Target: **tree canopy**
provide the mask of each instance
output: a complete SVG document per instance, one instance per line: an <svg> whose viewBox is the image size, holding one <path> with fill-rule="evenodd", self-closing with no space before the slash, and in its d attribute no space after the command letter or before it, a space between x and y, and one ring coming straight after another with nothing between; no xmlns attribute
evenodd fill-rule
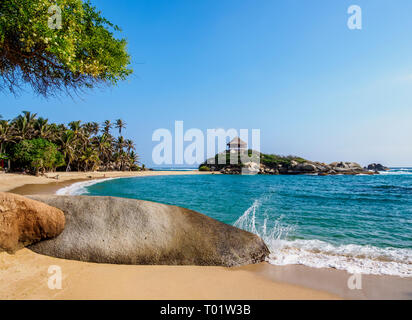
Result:
<svg viewBox="0 0 412 320"><path fill-rule="evenodd" d="M7 163L8 170L22 171L27 170L33 172L82 170L87 171L140 170L135 144L131 139L125 139L120 133L117 137L111 134L112 127L111 121L107 120L101 125L96 122L90 122L72 121L67 124L49 122L47 118L39 117L34 113L26 111L11 120L0 120L0 168ZM118 122L125 124L120 118Z"/></svg>
<svg viewBox="0 0 412 320"><path fill-rule="evenodd" d="M41 138L29 140L23 140L14 146L13 154L15 160L21 165L33 169L37 174L40 170L44 169L49 170L54 169L65 164L63 155L58 151L58 147L54 144L46 140Z"/></svg>
<svg viewBox="0 0 412 320"><path fill-rule="evenodd" d="M113 33L121 30L103 17L100 12L87 1L74 0L3 0L0 3L0 89L9 90L16 94L24 85L29 84L36 93L45 96L63 91L68 92L94 87L100 84L115 84L119 81L127 78L133 71L129 68L130 57L126 49L126 39L117 39ZM61 25L59 19L61 15Z"/></svg>

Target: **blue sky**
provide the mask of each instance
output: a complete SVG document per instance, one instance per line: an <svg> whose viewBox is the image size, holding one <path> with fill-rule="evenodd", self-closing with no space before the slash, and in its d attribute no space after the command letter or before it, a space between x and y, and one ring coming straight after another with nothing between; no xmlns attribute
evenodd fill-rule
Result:
<svg viewBox="0 0 412 320"><path fill-rule="evenodd" d="M174 120L183 120L185 128L261 129L261 151L270 153L299 155L308 159L329 162L340 160L362 163L379 162L393 166L412 165L412 22L410 15L412 4L411 0L399 0L392 2L381 0L330 1L326 0L205 0L201 1L185 0L168 1L164 0L99 0L94 2L107 18L122 27L133 61L134 75L115 88L97 89L74 99L65 97L45 99L36 96L29 90L17 97L7 93L0 93L0 113L5 118L12 118L23 110L29 110L56 122L66 123L70 120L99 121L121 118L129 124L124 135L135 140L142 162L152 166L151 153L156 143L151 140L153 131L159 128L174 128ZM347 25L347 9L352 3L362 7L363 30L348 30Z"/></svg>

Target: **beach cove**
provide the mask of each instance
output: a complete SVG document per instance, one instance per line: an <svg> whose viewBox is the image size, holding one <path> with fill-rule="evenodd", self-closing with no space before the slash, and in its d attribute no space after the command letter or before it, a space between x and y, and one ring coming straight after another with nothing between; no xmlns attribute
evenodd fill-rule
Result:
<svg viewBox="0 0 412 320"><path fill-rule="evenodd" d="M350 290L347 285L349 274L341 270L311 268L300 265L274 266L267 263L233 268L214 267L160 266L125 266L89 263L52 258L37 254L25 248L12 256L1 252L2 272L2 286L0 293L3 298L11 299L18 298L32 299L39 298L72 299L173 299L310 299L349 298L363 299L392 297L407 298L405 294L411 287L411 281L400 277L367 275L363 276L363 291ZM13 192L21 194L53 194L58 190L80 182L85 183L92 180L127 176L131 173L78 173L62 174L58 180L6 174L0 176L2 191L6 191L14 188ZM62 290L50 291L47 286L47 265L62 265L65 284ZM160 172L159 171L132 173L139 176L160 175L187 175L200 174L196 171ZM31 284L28 288L27 283Z"/></svg>

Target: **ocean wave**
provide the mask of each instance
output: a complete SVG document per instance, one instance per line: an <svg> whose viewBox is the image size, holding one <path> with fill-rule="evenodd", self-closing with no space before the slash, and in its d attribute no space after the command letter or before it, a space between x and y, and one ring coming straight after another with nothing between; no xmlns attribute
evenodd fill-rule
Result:
<svg viewBox="0 0 412 320"><path fill-rule="evenodd" d="M296 240L292 241L282 240L277 240L274 242L268 243L271 253L267 259L268 262L274 265L283 265L298 264L318 268L334 268L340 270L345 270L350 273L357 273L379 275L392 275L404 277L412 277L412 250L396 248L379 248L371 246L365 246L352 244L337 246L318 240Z"/></svg>
<svg viewBox="0 0 412 320"><path fill-rule="evenodd" d="M389 185L378 185L376 186L372 186L373 189L390 190L410 191L412 191L412 187L405 186Z"/></svg>
<svg viewBox="0 0 412 320"><path fill-rule="evenodd" d="M107 178L103 179L96 179L94 180L75 183L68 186L60 189L56 191L56 195L78 195L87 194L87 187L106 181L117 179L118 178Z"/></svg>
<svg viewBox="0 0 412 320"><path fill-rule="evenodd" d="M340 270L345 270L350 273L355 273L381 275L391 275L405 277L412 277L412 250L408 249L392 248L380 248L371 246L351 244L345 245L335 245L319 240L288 240L288 235L297 228L294 226L289 226L282 222L283 216L278 217L274 222L270 228L268 228L269 218L265 217L262 227L257 222L257 215L263 201L262 198L255 201L233 225L237 227L253 233L261 237L267 245L270 251L267 261L271 264L276 265L303 265L316 268L334 268Z"/></svg>
<svg viewBox="0 0 412 320"><path fill-rule="evenodd" d="M388 171L380 171L378 172L382 175L412 175L412 169L410 168L397 168L395 169L391 169Z"/></svg>

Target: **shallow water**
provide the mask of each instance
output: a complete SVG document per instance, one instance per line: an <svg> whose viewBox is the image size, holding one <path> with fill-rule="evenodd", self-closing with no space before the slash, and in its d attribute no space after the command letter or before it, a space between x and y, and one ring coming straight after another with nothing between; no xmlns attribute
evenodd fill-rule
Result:
<svg viewBox="0 0 412 320"><path fill-rule="evenodd" d="M59 193L106 195L147 200L176 205L195 210L226 223L231 224L259 235L264 239L271 251L268 261L275 265L301 264L313 267L330 267L360 273L412 276L412 169L404 168L373 176L326 176L322 177L306 175L294 176L238 176L216 175L165 176L112 179L77 184Z"/></svg>

